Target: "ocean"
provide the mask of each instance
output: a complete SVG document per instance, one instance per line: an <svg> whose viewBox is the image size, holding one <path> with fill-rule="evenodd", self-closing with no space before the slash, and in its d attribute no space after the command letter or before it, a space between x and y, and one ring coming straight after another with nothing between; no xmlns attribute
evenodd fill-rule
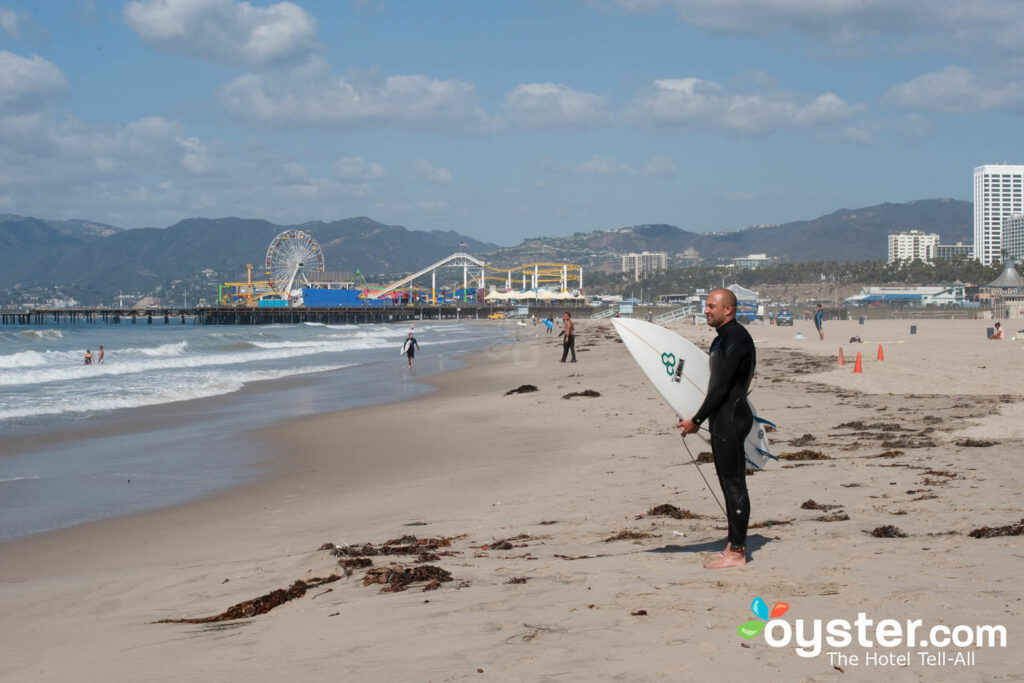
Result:
<svg viewBox="0 0 1024 683"><path fill-rule="evenodd" d="M386 325L348 325L200 326L188 324L72 324L56 326L0 326L0 541L87 522L183 503L268 474L267 451L252 431L304 416L402 400L431 390L415 379L459 366L457 356L509 340L511 330L506 324L470 320ZM420 345L413 375L399 351L411 329ZM82 362L87 349L95 357L92 366ZM95 361L101 344L106 355L101 365Z"/></svg>

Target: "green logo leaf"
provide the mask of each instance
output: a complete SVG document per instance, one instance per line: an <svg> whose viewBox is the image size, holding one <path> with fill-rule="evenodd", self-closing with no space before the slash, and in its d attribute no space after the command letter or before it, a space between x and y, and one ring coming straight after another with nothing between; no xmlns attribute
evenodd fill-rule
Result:
<svg viewBox="0 0 1024 683"><path fill-rule="evenodd" d="M764 628L766 624L762 621L757 619L752 619L738 627L737 631L739 635L746 639L751 639L758 635Z"/></svg>

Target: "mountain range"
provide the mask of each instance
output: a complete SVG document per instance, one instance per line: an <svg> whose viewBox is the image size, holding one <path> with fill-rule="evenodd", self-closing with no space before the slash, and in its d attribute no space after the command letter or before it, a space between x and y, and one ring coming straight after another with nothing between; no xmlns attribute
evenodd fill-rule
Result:
<svg viewBox="0 0 1024 683"><path fill-rule="evenodd" d="M360 271L368 277L382 279L416 271L456 251L466 251L502 268L537 262L572 262L591 270L617 271L622 253L645 251L668 251L670 266L763 253L789 263L816 260L856 261L886 259L888 233L912 229L939 234L943 244L972 240L972 203L953 199L928 199L899 204L889 203L858 209L843 209L818 218L720 233L695 233L670 225L641 225L555 237L530 238L513 247L502 247L450 231L423 231L383 224L366 217L284 226L257 219L223 218L190 218L165 228L124 229L88 220L55 220L0 214L0 289L62 286L109 296L119 290L147 292L205 273L220 279L245 279L246 263L254 264L254 278L262 277L264 257L271 239L283 230L300 229L310 233L321 245L327 271Z"/></svg>

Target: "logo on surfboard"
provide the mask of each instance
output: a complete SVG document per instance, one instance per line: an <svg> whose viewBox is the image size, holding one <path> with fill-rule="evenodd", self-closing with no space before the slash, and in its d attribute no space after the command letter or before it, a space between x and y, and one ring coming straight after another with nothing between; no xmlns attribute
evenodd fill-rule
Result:
<svg viewBox="0 0 1024 683"><path fill-rule="evenodd" d="M685 360L681 359L677 362L676 355L666 352L661 354L661 363L665 366L667 374L672 377L672 381L676 382L680 382L682 375Z"/></svg>

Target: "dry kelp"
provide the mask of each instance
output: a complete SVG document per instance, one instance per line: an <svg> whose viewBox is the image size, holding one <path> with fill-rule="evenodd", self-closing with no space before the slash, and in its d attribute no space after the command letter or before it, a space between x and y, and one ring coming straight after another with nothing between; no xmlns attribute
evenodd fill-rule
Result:
<svg viewBox="0 0 1024 683"><path fill-rule="evenodd" d="M567 400L571 398L578 397L599 397L602 395L598 392L593 390L588 389L580 392L571 392L564 395L562 397L563 400Z"/></svg>
<svg viewBox="0 0 1024 683"><path fill-rule="evenodd" d="M368 570L363 580L363 585L384 584L380 592L398 592L406 590L413 583L427 582L422 591L436 590L442 583L454 580L449 572L436 566L426 565L415 567L404 567L396 565L387 567L379 567Z"/></svg>
<svg viewBox="0 0 1024 683"><path fill-rule="evenodd" d="M955 442L957 446L966 447L973 447L977 448L990 447L997 445L997 442L988 440L966 438Z"/></svg>
<svg viewBox="0 0 1024 683"><path fill-rule="evenodd" d="M1010 525L998 527L989 527L985 526L969 532L969 536L975 538L989 538L1003 536L1017 536L1024 535L1024 518L1018 522Z"/></svg>
<svg viewBox="0 0 1024 683"><path fill-rule="evenodd" d="M819 460L826 460L831 458L819 451L804 449L796 452L783 453L778 456L779 460L796 461Z"/></svg>
<svg viewBox="0 0 1024 683"><path fill-rule="evenodd" d="M867 533L876 538L904 538L909 535L897 527L892 525L883 525L885 526L880 526L870 531L865 530L864 533Z"/></svg>
<svg viewBox="0 0 1024 683"><path fill-rule="evenodd" d="M611 542L621 540L636 540L654 537L653 534L625 529L605 539L604 542Z"/></svg>
<svg viewBox="0 0 1024 683"><path fill-rule="evenodd" d="M251 617L265 613L286 602L304 596L309 589L314 587L339 580L341 576L333 574L327 577L295 581L288 589L278 589L257 598L233 605L223 612L217 615L201 618L163 619L154 623L190 623L195 624L221 622Z"/></svg>
<svg viewBox="0 0 1024 683"><path fill-rule="evenodd" d="M842 507L841 505L835 504L822 504L818 503L812 499L810 499L801 504L801 509L827 511Z"/></svg>
<svg viewBox="0 0 1024 683"><path fill-rule="evenodd" d="M537 392L538 388L534 385L528 384L524 384L514 389L511 389L503 395L508 396L513 394L526 393Z"/></svg>
<svg viewBox="0 0 1024 683"><path fill-rule="evenodd" d="M380 545L374 545L370 543L359 545L349 545L337 546L332 543L327 543L321 546L320 550L329 550L332 555L339 557L366 557L396 555L419 555L425 552L449 547L453 539L449 537L425 538L418 538L412 535L405 535L399 538L391 539Z"/></svg>
<svg viewBox="0 0 1024 683"><path fill-rule="evenodd" d="M700 519L704 518L703 516L688 510L682 509L670 504L661 504L650 509L643 515L637 518L645 516L666 516L675 519Z"/></svg>

